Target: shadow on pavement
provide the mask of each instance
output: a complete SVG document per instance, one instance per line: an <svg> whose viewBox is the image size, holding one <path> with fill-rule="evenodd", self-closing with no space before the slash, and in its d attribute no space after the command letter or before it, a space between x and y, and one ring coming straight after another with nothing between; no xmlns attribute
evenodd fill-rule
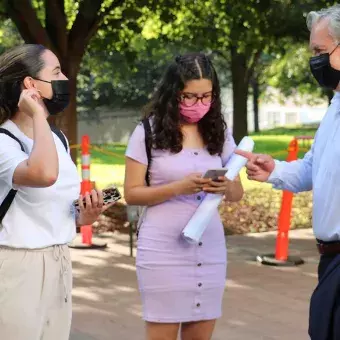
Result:
<svg viewBox="0 0 340 340"><path fill-rule="evenodd" d="M223 302L223 316L217 323L213 340L243 340L248 339L257 340L278 339L282 340L307 339L308 305L310 296L316 284L316 269L318 258L314 239L310 230L291 231L290 253L301 256L306 262L303 266L289 268L265 266L257 263L254 259L258 254L274 252L276 233L228 236L228 277ZM141 306L136 280L135 259L128 256L129 252L128 235L114 234L106 238L109 245L108 250L72 250L74 274L74 285L73 298L74 304L73 323L71 340L107 340L111 339L124 340L144 340L144 326L141 316Z"/></svg>

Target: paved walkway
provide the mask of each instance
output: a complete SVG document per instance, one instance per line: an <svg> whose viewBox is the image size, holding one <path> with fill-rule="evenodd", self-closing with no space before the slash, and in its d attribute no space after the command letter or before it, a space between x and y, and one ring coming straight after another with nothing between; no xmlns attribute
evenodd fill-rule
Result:
<svg viewBox="0 0 340 340"><path fill-rule="evenodd" d="M306 262L303 266L287 268L263 266L254 261L255 255L274 252L276 233L270 233L228 237L228 278L223 302L224 316L218 321L213 340L307 340L308 301L317 280L316 274L318 258L311 230L297 230L290 233L290 244L291 254L300 255ZM129 249L126 235L114 235L106 239L110 246L105 251L97 250L84 250L72 249L74 272L74 310L72 334L70 340L144 340L144 326L141 320L141 307L137 287L134 259L129 257Z"/></svg>

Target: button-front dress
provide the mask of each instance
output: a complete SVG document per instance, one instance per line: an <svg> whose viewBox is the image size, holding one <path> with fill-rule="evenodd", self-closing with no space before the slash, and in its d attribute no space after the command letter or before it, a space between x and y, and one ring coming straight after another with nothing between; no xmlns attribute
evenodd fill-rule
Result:
<svg viewBox="0 0 340 340"><path fill-rule="evenodd" d="M176 323L216 319L221 316L222 299L225 287L227 255L223 226L217 209L198 245L189 244L180 234L205 196L204 191L196 194L177 196L160 204L148 207L140 229L137 245L137 255L136 262L138 283L143 305L143 319L149 322L168 323ZM150 180L151 186L158 186L180 180L191 173L198 172L204 173L210 169L219 169L225 165L236 147L234 140L228 129L222 155L212 155L204 148L199 149L185 148L177 154L162 150L152 150L152 159L150 171ZM143 125L139 124L133 132L129 141L126 156L143 164L147 165L147 157L145 147L145 137Z"/></svg>

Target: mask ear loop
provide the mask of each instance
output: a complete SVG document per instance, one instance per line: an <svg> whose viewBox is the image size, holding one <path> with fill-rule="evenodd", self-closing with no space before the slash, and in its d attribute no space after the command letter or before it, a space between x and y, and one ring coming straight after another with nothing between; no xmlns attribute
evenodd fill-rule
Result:
<svg viewBox="0 0 340 340"><path fill-rule="evenodd" d="M43 82L51 84L51 81L48 81L37 78L33 78L33 79Z"/></svg>
<svg viewBox="0 0 340 340"><path fill-rule="evenodd" d="M336 49L340 46L340 43L338 43L335 47L331 53L329 53L330 57Z"/></svg>

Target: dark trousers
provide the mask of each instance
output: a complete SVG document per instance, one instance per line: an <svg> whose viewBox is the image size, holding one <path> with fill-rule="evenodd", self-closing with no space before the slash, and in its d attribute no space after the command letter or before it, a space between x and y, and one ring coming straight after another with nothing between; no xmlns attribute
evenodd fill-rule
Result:
<svg viewBox="0 0 340 340"><path fill-rule="evenodd" d="M309 325L309 334L311 340L340 340L340 255L321 255L318 270L319 283L314 292L311 298Z"/></svg>
<svg viewBox="0 0 340 340"><path fill-rule="evenodd" d="M321 255L318 267L318 280L320 281L322 277L326 271L328 267L334 259L335 257L335 255Z"/></svg>

